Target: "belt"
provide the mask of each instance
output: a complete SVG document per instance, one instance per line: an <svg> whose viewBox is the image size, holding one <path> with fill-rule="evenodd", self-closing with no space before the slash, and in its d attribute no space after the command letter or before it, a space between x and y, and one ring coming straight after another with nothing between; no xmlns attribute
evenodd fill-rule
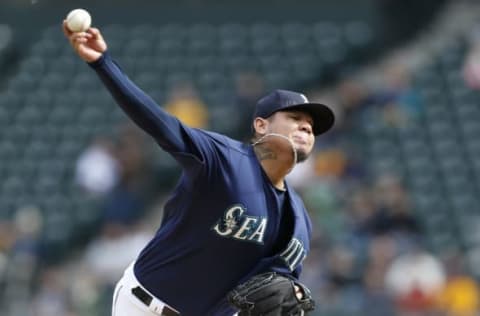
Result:
<svg viewBox="0 0 480 316"><path fill-rule="evenodd" d="M139 286L136 287L131 289L132 294L136 297L148 307L150 307L151 304L154 298L142 288ZM161 311L161 316L180 316L181 314L177 311L165 304L164 305Z"/></svg>

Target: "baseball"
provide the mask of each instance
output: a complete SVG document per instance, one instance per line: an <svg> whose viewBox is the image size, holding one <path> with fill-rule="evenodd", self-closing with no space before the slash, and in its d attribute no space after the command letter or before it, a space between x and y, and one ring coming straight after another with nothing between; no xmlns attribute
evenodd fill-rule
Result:
<svg viewBox="0 0 480 316"><path fill-rule="evenodd" d="M66 16L67 26L72 32L81 32L85 31L90 27L91 23L91 17L89 13L85 10L83 9L75 9L73 10Z"/></svg>

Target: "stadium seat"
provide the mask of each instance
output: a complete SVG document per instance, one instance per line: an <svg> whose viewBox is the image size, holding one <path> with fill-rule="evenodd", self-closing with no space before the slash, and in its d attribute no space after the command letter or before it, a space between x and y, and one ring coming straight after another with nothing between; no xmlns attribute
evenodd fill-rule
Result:
<svg viewBox="0 0 480 316"><path fill-rule="evenodd" d="M20 75L12 79L8 84L8 88L15 92L19 93L27 91L34 91L36 88L40 77L35 77L28 73L21 73Z"/></svg>
<svg viewBox="0 0 480 316"><path fill-rule="evenodd" d="M206 56L218 55L218 45L217 32L216 28L212 25L205 23L191 25L187 31L186 40L187 44L185 48L190 55L197 56L208 55Z"/></svg>
<svg viewBox="0 0 480 316"><path fill-rule="evenodd" d="M218 27L218 37L219 53L228 58L233 55L240 55L238 54L246 55L249 50L249 37L248 32L245 26L240 24L235 24L226 24Z"/></svg>
<svg viewBox="0 0 480 316"><path fill-rule="evenodd" d="M336 64L342 61L345 57L346 53L346 49L344 40L342 37L342 32L340 28L335 23L329 22L318 22L313 25L311 31L312 33L313 43L316 47L317 53L323 62L332 65Z"/></svg>
<svg viewBox="0 0 480 316"><path fill-rule="evenodd" d="M22 72L29 73L35 76L42 76L46 70L46 65L48 61L38 56L28 56L28 57L24 59L21 63L20 67Z"/></svg>
<svg viewBox="0 0 480 316"><path fill-rule="evenodd" d="M41 91L49 91L54 92L59 90L63 90L67 89L69 85L69 81L62 75L59 73L51 72L46 75L42 77L42 78L39 82L37 89Z"/></svg>
<svg viewBox="0 0 480 316"><path fill-rule="evenodd" d="M374 44L374 33L372 29L368 23L364 21L348 21L343 27L343 33L345 40L350 47L352 51L353 55L365 58L369 48Z"/></svg>
<svg viewBox="0 0 480 316"><path fill-rule="evenodd" d="M123 56L132 56L136 58L141 59L145 58L145 56L151 56L154 48L153 45L153 41L148 39L149 38L135 36L135 37L130 38L132 39L126 43L126 47L123 51Z"/></svg>

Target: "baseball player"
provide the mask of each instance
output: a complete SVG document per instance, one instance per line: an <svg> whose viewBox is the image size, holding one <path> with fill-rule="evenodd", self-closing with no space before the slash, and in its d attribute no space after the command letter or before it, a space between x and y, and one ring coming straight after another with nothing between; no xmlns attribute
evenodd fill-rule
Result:
<svg viewBox="0 0 480 316"><path fill-rule="evenodd" d="M278 89L257 102L253 122L254 137L251 144L241 143L223 135L189 127L167 113L127 77L109 54L106 43L98 29L90 28L85 32L72 33L63 22L63 30L75 52L93 69L121 108L137 125L154 138L161 148L171 154L182 167L183 173L164 210L165 214L161 226L133 263L127 268L115 290L112 307L112 316L180 315L189 316L216 315L220 316L243 315L302 315L314 307L308 289L298 282L303 260L308 255L311 223L302 201L286 181L285 177L295 164L306 159L312 150L315 137L329 130L334 122L334 115L327 106L309 102L303 94Z"/></svg>

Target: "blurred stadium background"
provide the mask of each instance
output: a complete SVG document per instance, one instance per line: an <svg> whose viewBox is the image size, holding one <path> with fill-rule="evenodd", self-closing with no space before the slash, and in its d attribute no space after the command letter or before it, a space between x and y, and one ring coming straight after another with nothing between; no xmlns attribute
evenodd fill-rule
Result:
<svg viewBox="0 0 480 316"><path fill-rule="evenodd" d="M247 141L252 108L257 98L275 87L304 91L311 99L332 105L338 117L335 128L317 141L313 156L290 175L290 180L303 196L315 224L311 256L305 262L303 281L310 287L318 303L317 316L366 315L433 315L466 316L479 315L480 239L480 5L478 1L450 0L386 0L222 1L213 0L117 1L1 0L0 23L0 316L108 316L113 285L154 231L161 218L161 208L179 172L174 162L126 119L90 69L75 56L61 33L60 24L67 11L81 6L92 13L95 26L101 27L113 55L136 83L188 124L207 128Z"/></svg>

